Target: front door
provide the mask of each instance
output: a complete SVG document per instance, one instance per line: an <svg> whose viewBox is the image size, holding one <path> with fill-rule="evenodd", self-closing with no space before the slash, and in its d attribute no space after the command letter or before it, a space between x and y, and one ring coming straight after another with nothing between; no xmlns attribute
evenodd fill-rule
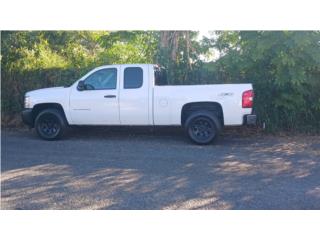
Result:
<svg viewBox="0 0 320 240"><path fill-rule="evenodd" d="M80 125L116 125L120 124L119 111L119 99L118 92L119 86L118 68L114 67L108 68L100 68L92 73L84 79L84 83L85 89L81 91L77 89L77 86L73 86L70 96L70 113L73 124Z"/></svg>

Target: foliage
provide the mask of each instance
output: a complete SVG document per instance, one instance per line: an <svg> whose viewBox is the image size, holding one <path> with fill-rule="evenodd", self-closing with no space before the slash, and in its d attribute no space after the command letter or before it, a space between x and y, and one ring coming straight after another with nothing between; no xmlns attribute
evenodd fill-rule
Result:
<svg viewBox="0 0 320 240"><path fill-rule="evenodd" d="M151 31L134 31L130 32L126 31L119 31L117 32L112 32L108 35L103 36L100 40L103 47L107 50L102 53L99 57L107 62L112 62L113 64L136 63L150 63L154 62L154 53L157 47L157 41L155 33Z"/></svg>
<svg viewBox="0 0 320 240"><path fill-rule="evenodd" d="M229 83L234 82L253 82L256 95L256 111L261 121L266 122L267 126L270 130L284 129L292 130L297 129L315 129L320 127L320 104L320 32L257 31L244 32L218 32L217 48L219 48L224 55L214 64L220 77L220 81Z"/></svg>
<svg viewBox="0 0 320 240"><path fill-rule="evenodd" d="M197 73L201 67L202 63L200 58L201 54L205 54L208 50L208 45L204 43L197 41L198 32L186 31L161 31L158 37L159 44L158 50L156 53L158 63L163 66L168 70L168 74L169 82L173 84L193 84L200 79L195 79Z"/></svg>
<svg viewBox="0 0 320 240"><path fill-rule="evenodd" d="M37 88L70 84L91 69L97 66L109 64L134 63L157 63L166 67L169 74L169 83L174 84L231 83L253 82L255 91L255 110L259 117L260 123L265 122L268 130L320 130L320 32L316 31L219 31L213 32L212 36L199 39L199 32L193 31L1 31L1 111L6 114L17 113L21 110L23 102L23 96L25 92ZM213 48L219 52L220 57L214 61L208 62L204 60L206 56L211 56Z"/></svg>

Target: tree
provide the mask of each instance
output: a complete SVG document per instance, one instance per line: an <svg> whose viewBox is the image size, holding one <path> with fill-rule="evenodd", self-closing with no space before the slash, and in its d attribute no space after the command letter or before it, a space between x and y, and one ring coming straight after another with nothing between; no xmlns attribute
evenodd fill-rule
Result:
<svg viewBox="0 0 320 240"><path fill-rule="evenodd" d="M199 40L197 31L1 31L1 51L2 111L9 113L15 113L21 110L23 102L23 96L26 91L36 88L69 84L94 67L109 64L132 63L157 63L166 67L169 74L169 82L173 84L226 83L235 83L252 82L255 90L255 110L260 118L260 122L266 122L269 129L320 129L320 31L216 31L211 38L205 38ZM221 53L218 60L208 63L204 62L202 57L209 53L213 47Z"/></svg>
<svg viewBox="0 0 320 240"><path fill-rule="evenodd" d="M253 82L256 93L256 109L261 120L266 122L268 127L272 129L295 129L310 128L313 126L320 126L320 116L319 112L320 106L320 32L261 31L242 31L238 32L217 32L218 38L216 45L221 51L223 55L216 63L218 71L224 79L224 82L238 81L239 82Z"/></svg>
<svg viewBox="0 0 320 240"><path fill-rule="evenodd" d="M192 31L160 31L158 38L159 45L157 55L157 62L164 66L168 69L169 77L170 82L177 84L186 84L191 83L194 81L192 72L197 71L201 64L200 55L206 50L201 43L197 40L198 32Z"/></svg>

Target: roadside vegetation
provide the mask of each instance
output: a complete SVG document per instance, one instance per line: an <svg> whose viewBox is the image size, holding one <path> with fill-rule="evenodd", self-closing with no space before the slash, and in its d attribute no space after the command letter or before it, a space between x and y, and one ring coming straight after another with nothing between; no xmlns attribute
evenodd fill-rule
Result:
<svg viewBox="0 0 320 240"><path fill-rule="evenodd" d="M320 31L221 31L211 32L210 36L199 37L199 32L190 31L54 31L1 31L1 100L2 124L13 125L20 123L18 115L23 107L23 97L25 92L36 88L69 85L93 68L101 65L125 63L156 63L162 65L168 69L170 84L238 83L247 82L253 83L256 95L255 102L255 110L258 116L260 126L264 123L268 131L298 131L315 133L320 131Z"/></svg>

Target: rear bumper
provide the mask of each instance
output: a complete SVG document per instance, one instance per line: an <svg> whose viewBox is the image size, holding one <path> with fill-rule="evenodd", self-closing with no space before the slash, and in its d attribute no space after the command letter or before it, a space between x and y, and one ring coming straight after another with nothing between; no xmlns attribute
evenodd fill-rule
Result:
<svg viewBox="0 0 320 240"><path fill-rule="evenodd" d="M32 109L24 109L21 113L21 117L24 124L29 125L27 126L32 127L34 126L32 114Z"/></svg>
<svg viewBox="0 0 320 240"><path fill-rule="evenodd" d="M244 118L244 125L256 125L256 121L257 117L255 114L247 114L249 115L245 115Z"/></svg>

